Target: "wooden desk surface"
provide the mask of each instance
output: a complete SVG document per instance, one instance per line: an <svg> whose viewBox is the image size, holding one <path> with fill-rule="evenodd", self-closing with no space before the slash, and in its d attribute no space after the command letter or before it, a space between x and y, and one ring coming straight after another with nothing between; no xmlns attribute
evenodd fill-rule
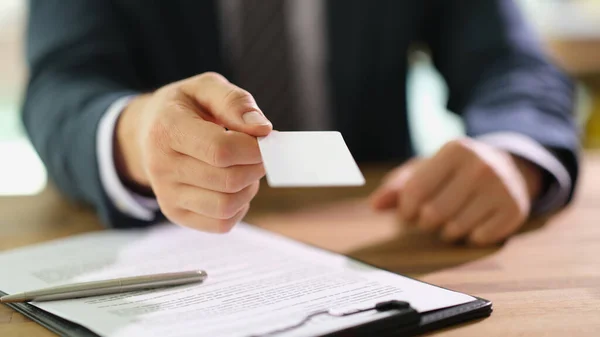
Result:
<svg viewBox="0 0 600 337"><path fill-rule="evenodd" d="M578 196L571 207L545 223L541 221L532 222L525 232L514 237L501 247L477 248L444 244L431 235L404 229L395 222L391 214L373 214L361 197L374 188L386 167L366 168L368 185L361 188L322 190L292 190L263 188L247 221L300 240L353 256L397 272L404 273L446 287L486 298L494 302L494 312L490 318L448 329L434 335L444 336L597 336L600 332L600 207L600 153L586 155ZM7 249L102 228L89 210L69 204L50 188L39 195L31 197L0 197L0 250ZM0 305L0 336L53 336L50 332L7 307Z"/></svg>

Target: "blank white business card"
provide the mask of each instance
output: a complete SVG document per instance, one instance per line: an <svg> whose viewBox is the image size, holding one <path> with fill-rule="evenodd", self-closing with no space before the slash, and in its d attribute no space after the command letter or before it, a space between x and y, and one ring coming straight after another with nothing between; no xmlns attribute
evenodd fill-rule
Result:
<svg viewBox="0 0 600 337"><path fill-rule="evenodd" d="M331 186L357 186L365 184L365 180L340 133L332 131L322 132L283 132L273 131L267 137L258 137L258 142L266 172L267 183L272 187L308 187Z"/></svg>

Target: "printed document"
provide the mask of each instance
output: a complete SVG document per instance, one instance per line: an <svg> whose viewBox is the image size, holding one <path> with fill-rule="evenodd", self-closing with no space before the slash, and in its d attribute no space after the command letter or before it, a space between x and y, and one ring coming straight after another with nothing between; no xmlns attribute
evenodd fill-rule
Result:
<svg viewBox="0 0 600 337"><path fill-rule="evenodd" d="M394 299L408 301L416 310L423 312L466 303L476 299L470 296L444 289L372 267L344 256L307 245L240 222L229 234L208 234L169 224L138 230L114 230L90 233L19 249L0 254L0 267L4 274L0 279L0 290L10 294L70 283L167 272L205 270L209 276L204 283L166 288L51 302L31 302L37 307L84 326L102 336L182 336L239 337L256 335L295 324L311 312L327 309L349 310L369 307L378 302ZM341 318L323 316L312 320L304 326L281 335L286 337L320 335L381 318L392 313L372 311Z"/></svg>

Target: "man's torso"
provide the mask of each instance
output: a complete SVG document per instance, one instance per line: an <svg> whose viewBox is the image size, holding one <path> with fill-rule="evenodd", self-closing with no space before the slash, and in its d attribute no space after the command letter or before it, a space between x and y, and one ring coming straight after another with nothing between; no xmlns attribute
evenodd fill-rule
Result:
<svg viewBox="0 0 600 337"><path fill-rule="evenodd" d="M407 56L409 48L418 38L424 23L426 11L422 1L403 1L387 0L373 1L351 0L330 1L323 2L325 32L327 44L324 63L328 85L329 101L328 107L331 111L331 127L342 132L353 154L361 161L386 160L403 160L412 154L406 111L406 90ZM195 1L181 0L149 2L122 0L115 2L115 12L124 16L128 27L120 27L124 34L125 43L132 49L132 62L137 74L139 90L152 90L168 83L208 71L215 71L223 74L235 82L235 74L232 70L224 43L218 3L214 1Z"/></svg>

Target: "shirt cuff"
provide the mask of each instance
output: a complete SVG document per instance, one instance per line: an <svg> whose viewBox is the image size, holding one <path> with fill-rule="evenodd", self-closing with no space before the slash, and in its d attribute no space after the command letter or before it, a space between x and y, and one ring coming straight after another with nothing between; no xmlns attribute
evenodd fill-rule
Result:
<svg viewBox="0 0 600 337"><path fill-rule="evenodd" d="M151 221L155 219L155 212L159 209L159 205L155 199L141 196L127 189L119 178L114 161L113 145L115 129L117 121L122 111L134 96L127 96L119 99L112 104L101 119L97 131L97 136L96 149L101 183L110 200L117 209L123 213L133 218L140 220Z"/></svg>
<svg viewBox="0 0 600 337"><path fill-rule="evenodd" d="M532 213L539 214L550 212L555 210L565 205L572 187L572 181L565 166L547 149L533 139L525 135L513 132L497 132L487 134L477 137L477 139L495 147L500 148L531 162L547 172L553 178L549 186L545 189L545 193L538 198L534 203L532 207Z"/></svg>

